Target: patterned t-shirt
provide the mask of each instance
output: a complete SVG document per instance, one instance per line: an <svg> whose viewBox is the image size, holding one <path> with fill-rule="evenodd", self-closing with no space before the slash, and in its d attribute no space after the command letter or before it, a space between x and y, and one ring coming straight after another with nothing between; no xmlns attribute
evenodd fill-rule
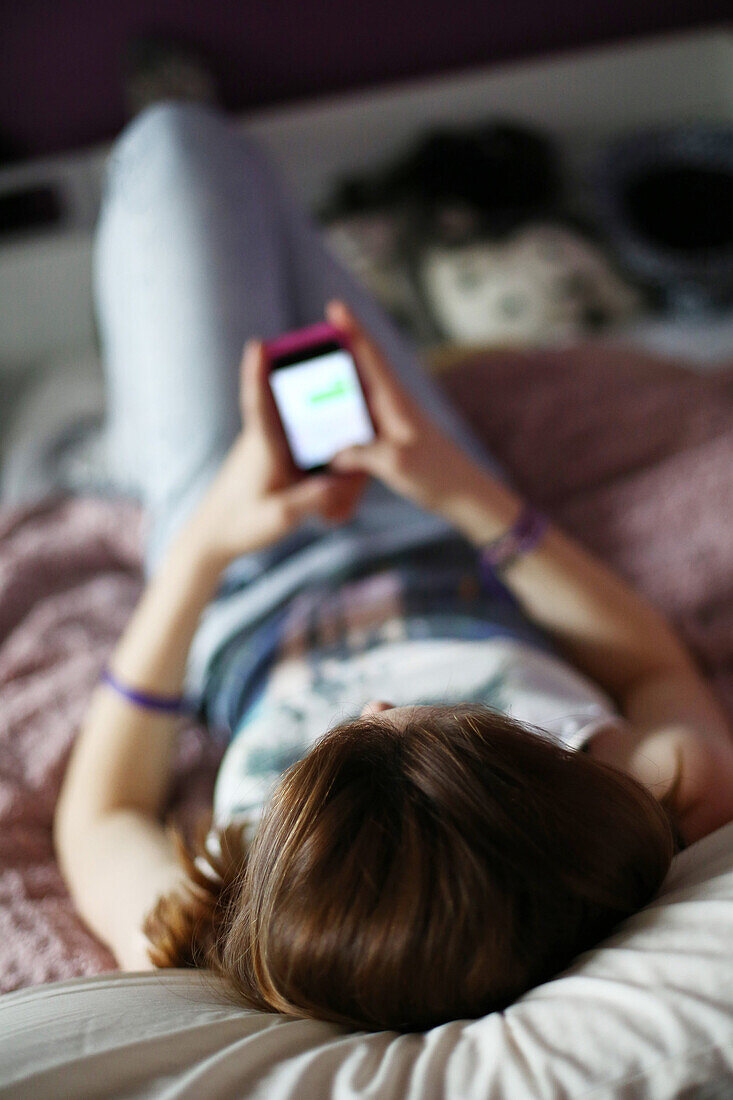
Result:
<svg viewBox="0 0 733 1100"><path fill-rule="evenodd" d="M283 772L306 753L329 728L359 715L366 701L383 699L397 705L473 702L485 704L538 728L538 735L550 737L573 749L581 749L600 726L623 721L604 692L559 657L549 638L529 621L511 592L481 569L477 552L462 540L451 541L406 555L346 581L339 577L301 593L256 628L232 639L219 655L209 674L206 694L207 720L231 738L219 771L214 798L215 825L222 826L234 819L255 821Z"/></svg>

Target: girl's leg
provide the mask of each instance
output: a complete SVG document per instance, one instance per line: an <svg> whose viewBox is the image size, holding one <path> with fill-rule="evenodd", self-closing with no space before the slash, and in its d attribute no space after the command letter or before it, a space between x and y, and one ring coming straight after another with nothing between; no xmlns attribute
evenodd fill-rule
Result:
<svg viewBox="0 0 733 1100"><path fill-rule="evenodd" d="M245 340L251 335L270 336L298 324L287 280L288 266L269 169L254 146L231 133L215 114L194 105L161 104L147 110L127 128L112 151L95 252L95 291L107 378L109 455L119 482L140 495L152 520L146 562L152 568L209 483L239 429L238 367Z"/></svg>
<svg viewBox="0 0 733 1100"><path fill-rule="evenodd" d="M245 339L254 334L266 338L320 319L329 297L344 297L382 346L398 376L432 415L478 459L496 471L496 465L421 367L412 349L369 295L327 251L315 226L288 194L281 178L258 146L209 108L165 103L149 109L127 129L113 150L97 242L95 271L97 304L108 379L110 445L120 479L140 493L152 519L147 558L151 569L206 488L239 428L238 365ZM425 515L377 485L370 486L355 522L361 530L385 524L385 508L404 528ZM267 561L267 553L250 557Z"/></svg>

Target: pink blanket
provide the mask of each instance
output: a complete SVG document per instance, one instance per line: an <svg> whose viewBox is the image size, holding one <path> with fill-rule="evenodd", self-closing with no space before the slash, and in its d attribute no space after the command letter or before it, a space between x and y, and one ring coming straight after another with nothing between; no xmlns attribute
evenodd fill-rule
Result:
<svg viewBox="0 0 733 1100"><path fill-rule="evenodd" d="M733 368L702 376L638 353L580 348L567 352L478 355L442 376L447 390L514 479L518 487L588 547L613 564L674 620L733 715ZM95 680L140 591L141 515L129 502L68 498L0 515L0 990L113 969L114 959L77 919L53 858L51 828L54 805L69 750ZM219 757L203 731L192 726L183 733L171 794L172 809L189 816L209 798Z"/></svg>

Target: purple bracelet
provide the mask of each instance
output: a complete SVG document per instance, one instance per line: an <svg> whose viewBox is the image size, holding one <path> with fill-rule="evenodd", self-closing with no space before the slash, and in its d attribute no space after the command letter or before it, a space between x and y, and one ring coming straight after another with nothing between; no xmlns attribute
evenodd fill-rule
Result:
<svg viewBox="0 0 733 1100"><path fill-rule="evenodd" d="M167 714L181 714L185 712L186 708L183 697L162 696L133 689L123 684L113 675L109 669L105 668L101 676L101 682L109 686L128 701L139 707Z"/></svg>
<svg viewBox="0 0 733 1100"><path fill-rule="evenodd" d="M503 534L481 549L480 555L482 565L492 571L499 571L505 568L517 558L534 548L540 541L549 525L548 518L530 505L525 504L514 524Z"/></svg>

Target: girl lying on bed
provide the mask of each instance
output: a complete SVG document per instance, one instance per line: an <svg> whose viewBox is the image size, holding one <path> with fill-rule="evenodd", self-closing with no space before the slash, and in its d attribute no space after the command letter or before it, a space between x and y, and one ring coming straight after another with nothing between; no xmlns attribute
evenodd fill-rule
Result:
<svg viewBox="0 0 733 1100"><path fill-rule="evenodd" d="M733 741L724 715L671 627L615 574L530 509L451 407L382 312L330 255L260 150L209 109L168 104L150 109L125 132L113 154L96 248L96 294L108 376L111 449L120 483L139 492L150 516L146 590L91 702L65 780L55 821L58 857L80 913L126 968L199 964L220 971L245 1006L370 1028L418 1029L499 1009L558 972L656 894L675 852L733 818ZM377 431L376 442L341 452L325 474L302 476L293 467L269 390L262 341L324 316L352 343ZM160 823L183 695L228 743L215 789L212 828L191 854Z"/></svg>

